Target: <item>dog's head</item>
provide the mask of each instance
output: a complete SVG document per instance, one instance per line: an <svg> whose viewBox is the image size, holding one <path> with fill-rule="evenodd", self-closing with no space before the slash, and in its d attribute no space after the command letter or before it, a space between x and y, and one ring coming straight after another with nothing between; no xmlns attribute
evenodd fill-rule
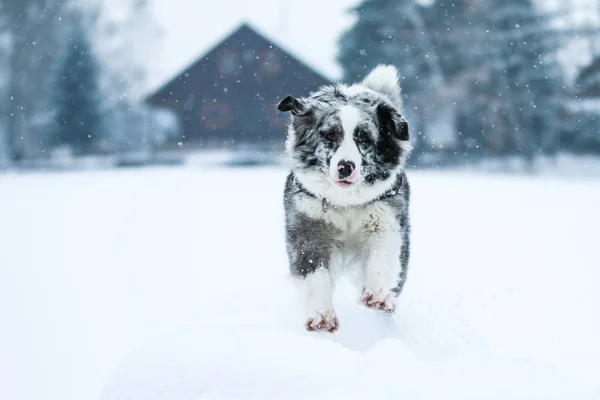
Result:
<svg viewBox="0 0 600 400"><path fill-rule="evenodd" d="M288 96L279 103L278 110L292 113L292 122L288 131L287 149L295 175L306 188L314 193L328 198L341 205L358 204L369 201L386 191L394 184L410 152L408 124L401 114L400 88L396 69L390 66L379 66L368 75L363 82L349 86L341 84L323 87L309 97L299 98Z"/></svg>

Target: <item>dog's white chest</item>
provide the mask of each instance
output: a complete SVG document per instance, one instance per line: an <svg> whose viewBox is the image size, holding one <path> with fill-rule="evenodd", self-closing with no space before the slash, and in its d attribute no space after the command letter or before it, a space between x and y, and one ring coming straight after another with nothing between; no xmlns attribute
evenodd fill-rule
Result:
<svg viewBox="0 0 600 400"><path fill-rule="evenodd" d="M303 213L312 218L322 220L334 226L339 232L338 240L346 241L353 238L358 239L362 238L376 237L386 232L399 230L394 210L388 205L384 203L378 202L358 207L337 208L330 205L325 209L322 204L321 200L308 196L298 196L296 199L296 206L298 211Z"/></svg>

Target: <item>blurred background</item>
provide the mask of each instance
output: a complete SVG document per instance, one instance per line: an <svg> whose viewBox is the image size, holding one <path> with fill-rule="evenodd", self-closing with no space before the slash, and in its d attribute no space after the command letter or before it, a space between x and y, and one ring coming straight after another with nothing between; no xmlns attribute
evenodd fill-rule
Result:
<svg viewBox="0 0 600 400"><path fill-rule="evenodd" d="M285 136L286 117L277 115L273 107L286 92L301 96L332 80L356 81L379 63L393 63L401 71L403 92L415 147L412 165L421 167L481 163L501 169L555 165L573 157L600 155L600 30L600 6L597 0L507 1L460 0L454 1L374 1L338 0L320 4L313 2L258 1L250 3L229 0L209 5L205 2L146 0L9 0L0 2L0 165L4 168L85 168L186 162L192 154L228 153L227 159L256 163L277 163Z"/></svg>
<svg viewBox="0 0 600 400"><path fill-rule="evenodd" d="M600 0L0 0L0 400L345 399L600 399L600 338L598 237L600 189ZM398 303L396 316L388 321L358 304L359 292L340 282L333 300L342 326L335 335L306 333L302 306L290 283L284 242L282 193L287 171L282 155L289 116L275 112L277 102L286 95L304 96L324 83L360 80L378 63L394 64L401 74L405 110L415 151L409 162L412 232L408 281Z"/></svg>

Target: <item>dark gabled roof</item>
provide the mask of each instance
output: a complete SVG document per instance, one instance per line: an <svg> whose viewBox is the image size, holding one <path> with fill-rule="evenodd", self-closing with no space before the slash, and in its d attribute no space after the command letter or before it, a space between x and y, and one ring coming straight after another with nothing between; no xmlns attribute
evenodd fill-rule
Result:
<svg viewBox="0 0 600 400"><path fill-rule="evenodd" d="M580 80L584 80L595 74L599 74L600 72L600 56L598 56L587 66L585 67L581 70L577 79Z"/></svg>
<svg viewBox="0 0 600 400"><path fill-rule="evenodd" d="M161 99L170 92L172 87L177 83L185 72L201 67L202 63L213 55L222 48L226 46L229 41L233 41L239 37L249 37L246 35L252 35L264 42L267 46L271 46L275 49L285 54L289 59L305 69L309 73L313 75L318 81L331 82L331 79L324 76L292 54L291 52L264 35L260 33L249 24L245 22L241 24L231 33L211 47L207 52L202 55L186 67L183 68L180 72L157 89L152 93L147 96L146 101L151 104L159 104Z"/></svg>
<svg viewBox="0 0 600 400"><path fill-rule="evenodd" d="M597 56L590 64L582 69L577 77L575 82L578 89L579 95L583 97L600 97L600 56Z"/></svg>

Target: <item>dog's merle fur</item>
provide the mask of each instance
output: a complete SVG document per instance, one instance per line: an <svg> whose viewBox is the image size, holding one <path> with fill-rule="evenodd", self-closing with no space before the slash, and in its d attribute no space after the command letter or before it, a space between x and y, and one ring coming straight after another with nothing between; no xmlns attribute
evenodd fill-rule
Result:
<svg viewBox="0 0 600 400"><path fill-rule="evenodd" d="M402 109L396 69L389 66L379 66L368 75L362 83L351 85L338 84L323 87L308 97L298 98L288 96L279 103L278 110L292 114L286 147L291 163L291 171L285 184L284 201L286 220L287 250L292 274L302 280L306 289L308 312L306 326L308 330L337 330L338 322L331 299L332 285L330 272L335 263L345 266L349 264L358 265L363 277L362 302L369 307L383 311L394 312L396 298L400 293L406 280L409 254L409 207L410 190L404 169L410 150L408 122L401 115ZM339 170L352 162L352 173L347 181Z"/></svg>

